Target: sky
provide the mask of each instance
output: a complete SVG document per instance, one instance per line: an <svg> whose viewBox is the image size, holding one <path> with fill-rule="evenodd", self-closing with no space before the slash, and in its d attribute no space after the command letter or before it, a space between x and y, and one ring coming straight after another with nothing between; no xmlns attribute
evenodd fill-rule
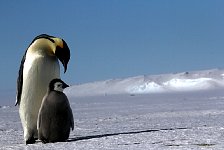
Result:
<svg viewBox="0 0 224 150"><path fill-rule="evenodd" d="M224 69L224 0L122 0L70 0L64 1L48 0L30 1L2 0L0 3L0 39L1 45L0 49L1 55L0 63L1 83L0 92L3 93L16 90L16 82L21 59L28 46L35 36L44 33L62 38L67 42L71 52L71 57L66 74L61 71L61 78L67 83L71 85L109 79L131 77L131 76L157 74L172 73L187 71L211 69L216 68Z"/></svg>

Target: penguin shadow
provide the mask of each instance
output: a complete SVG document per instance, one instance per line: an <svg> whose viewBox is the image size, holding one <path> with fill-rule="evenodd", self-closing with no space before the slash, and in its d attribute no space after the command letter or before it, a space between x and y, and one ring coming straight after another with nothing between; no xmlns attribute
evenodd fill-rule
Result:
<svg viewBox="0 0 224 150"><path fill-rule="evenodd" d="M180 130L185 130L190 128L186 128L182 127L183 128L172 128L156 129L142 130L138 131L122 132L115 133L99 134L97 135L83 136L71 138L68 139L67 142L72 142L85 140L96 139L101 138L114 136L121 135L127 135L132 134L147 133L154 132L165 131Z"/></svg>

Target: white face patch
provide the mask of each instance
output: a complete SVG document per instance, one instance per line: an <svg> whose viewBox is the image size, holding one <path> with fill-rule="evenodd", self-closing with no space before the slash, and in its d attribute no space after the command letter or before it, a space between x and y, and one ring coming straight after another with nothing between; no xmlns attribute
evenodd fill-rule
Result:
<svg viewBox="0 0 224 150"><path fill-rule="evenodd" d="M63 92L63 84L60 82L56 82L54 85L54 90L56 91Z"/></svg>

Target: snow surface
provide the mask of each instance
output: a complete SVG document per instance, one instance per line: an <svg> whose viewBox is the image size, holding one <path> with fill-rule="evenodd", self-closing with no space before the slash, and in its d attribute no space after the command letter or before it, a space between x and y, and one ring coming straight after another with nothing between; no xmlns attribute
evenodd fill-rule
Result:
<svg viewBox="0 0 224 150"><path fill-rule="evenodd" d="M10 106L0 106L0 149L25 149L32 150L39 149L90 150L164 150L175 149L179 150L198 149L211 149L220 150L224 149L224 88L223 84L224 74L222 70L215 69L213 70L151 76L140 76L131 78L115 80L110 80L73 86L69 88L65 91L70 101L73 112L75 123L75 129L71 132L70 137L68 142L63 142L43 144L38 140L35 144L27 145L24 144L22 127L20 121L18 111L18 107Z"/></svg>

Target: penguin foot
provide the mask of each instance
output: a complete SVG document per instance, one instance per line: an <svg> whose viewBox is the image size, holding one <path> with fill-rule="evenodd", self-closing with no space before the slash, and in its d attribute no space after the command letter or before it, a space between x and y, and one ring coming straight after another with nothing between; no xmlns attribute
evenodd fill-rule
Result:
<svg viewBox="0 0 224 150"><path fill-rule="evenodd" d="M40 139L43 144L49 143L49 140L43 137L41 138Z"/></svg>
<svg viewBox="0 0 224 150"><path fill-rule="evenodd" d="M26 141L26 145L29 144L34 144L36 141L34 137L32 137L27 140Z"/></svg>

